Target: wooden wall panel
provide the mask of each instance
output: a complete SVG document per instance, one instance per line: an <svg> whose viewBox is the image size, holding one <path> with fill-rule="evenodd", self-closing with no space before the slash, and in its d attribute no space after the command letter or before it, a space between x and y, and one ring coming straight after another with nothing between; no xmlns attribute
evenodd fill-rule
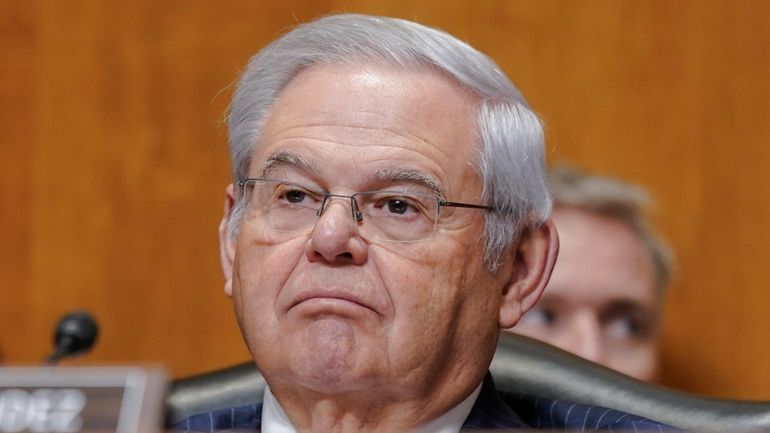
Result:
<svg viewBox="0 0 770 433"><path fill-rule="evenodd" d="M669 294L664 343L664 384L713 395L770 399L770 345L767 341L770 268L764 264L770 254L770 149L770 3L759 1L543 1L397 0L258 2L161 1L71 3L40 1L0 3L0 136L4 156L0 161L0 267L0 354L5 363L37 363L48 351L51 327L58 315L72 308L91 308L103 323L103 336L96 351L76 364L148 362L162 364L178 375L209 369L246 358L227 300L221 293L215 230L220 216L224 185L229 181L224 127L219 123L232 90L229 86L250 55L291 25L334 10L402 16L446 29L493 56L517 84L548 125L549 159L568 161L647 185L659 202L655 219L679 255L679 272Z"/></svg>
<svg viewBox="0 0 770 433"><path fill-rule="evenodd" d="M30 242L31 230L29 220L31 199L28 179L31 163L31 125L35 116L28 91L33 79L31 59L25 54L34 50L35 45L34 20L31 8L26 3L0 3L0 140L3 156L0 161L0 364L5 359L12 359L14 352L9 346L21 344L24 332L14 324L27 324L32 307L31 297L28 289Z"/></svg>
<svg viewBox="0 0 770 433"><path fill-rule="evenodd" d="M232 316L230 304L222 292L216 232L229 173L224 129L221 124L232 82L250 55L293 23L324 13L323 2L309 1L279 6L269 3L215 5L207 1L143 2L82 2L75 5L54 1L3 3L2 17L3 103L2 107L4 155L3 161L2 306L0 344L6 363L38 363L49 350L51 330L58 315L75 308L91 309L103 325L100 341L93 354L77 363L153 363L167 365L173 374L188 374L248 358Z"/></svg>

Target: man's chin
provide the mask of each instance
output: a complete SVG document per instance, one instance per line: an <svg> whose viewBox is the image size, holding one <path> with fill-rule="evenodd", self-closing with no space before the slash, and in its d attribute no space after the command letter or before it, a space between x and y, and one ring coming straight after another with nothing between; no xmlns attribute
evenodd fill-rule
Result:
<svg viewBox="0 0 770 433"><path fill-rule="evenodd" d="M308 374L298 373L296 379L296 385L305 390L313 391L320 394L327 395L337 395L368 391L373 389L376 383L374 380L358 377L352 374L328 374L328 372L323 372L316 374L320 372L303 372Z"/></svg>
<svg viewBox="0 0 770 433"><path fill-rule="evenodd" d="M372 343L365 335L361 335L354 322L337 317L332 316L311 322L301 332L300 344L292 345L295 349L288 364L302 386L322 393L333 393L355 391L371 386L374 380L377 360L369 359L373 353L367 345Z"/></svg>

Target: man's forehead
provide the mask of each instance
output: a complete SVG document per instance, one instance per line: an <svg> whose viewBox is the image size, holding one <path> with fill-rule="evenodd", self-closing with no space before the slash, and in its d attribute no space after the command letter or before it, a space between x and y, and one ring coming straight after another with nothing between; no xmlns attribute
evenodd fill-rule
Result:
<svg viewBox="0 0 770 433"><path fill-rule="evenodd" d="M478 99L471 91L461 86L448 75L427 67L406 68L383 64L354 62L341 64L324 63L310 66L292 78L284 88L268 114L266 127L276 120L287 122L296 117L311 118L316 122L341 122L371 126L379 121L408 123L417 119L441 125L443 119L458 107L465 110L468 120L475 124L475 109ZM446 103L435 103L438 98ZM354 118L349 113L356 113ZM308 105L307 101L315 102Z"/></svg>
<svg viewBox="0 0 770 433"><path fill-rule="evenodd" d="M652 286L648 288L625 285L621 281L613 285L601 285L589 286L564 282L558 282L547 287L539 302L543 304L562 305L566 307L590 306L599 308L614 305L626 304L633 305L657 306L657 299L656 292Z"/></svg>
<svg viewBox="0 0 770 433"><path fill-rule="evenodd" d="M383 180L421 183L442 196L446 189L455 190L449 179L463 177L465 183L479 176L473 165L478 155L478 141L476 130L475 107L465 91L444 76L430 70L406 70L367 64L350 64L342 65L324 64L311 67L294 78L285 89L268 114L262 135L254 150L251 171L252 176L280 166L290 166L312 174L342 161L349 161L346 172L361 169ZM324 148L336 149L325 153Z"/></svg>

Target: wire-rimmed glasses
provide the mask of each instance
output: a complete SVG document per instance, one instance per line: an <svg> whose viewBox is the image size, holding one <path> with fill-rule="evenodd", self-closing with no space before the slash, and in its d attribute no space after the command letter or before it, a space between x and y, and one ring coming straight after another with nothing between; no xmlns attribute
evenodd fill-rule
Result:
<svg viewBox="0 0 770 433"><path fill-rule="evenodd" d="M242 218L245 223L264 230L279 233L301 233L310 232L318 219L323 213L332 199L337 198L349 200L352 218L359 228L359 232L364 238L398 242L414 242L429 239L435 231L441 207L458 207L489 210L494 208L480 205L452 202L447 201L419 187L407 187L385 190L358 192L351 195L334 194L315 188L292 182L260 178L248 178L237 183L241 189L242 211Z"/></svg>

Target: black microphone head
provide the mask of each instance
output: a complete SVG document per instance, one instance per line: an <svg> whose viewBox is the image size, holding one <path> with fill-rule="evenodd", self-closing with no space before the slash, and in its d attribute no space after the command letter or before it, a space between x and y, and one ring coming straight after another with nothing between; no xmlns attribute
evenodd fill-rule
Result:
<svg viewBox="0 0 770 433"><path fill-rule="evenodd" d="M54 337L54 343L56 348L56 352L60 354L60 358L88 351L94 344L98 335L98 327L96 322L92 316L87 312L83 311L77 311L65 315L58 323Z"/></svg>

